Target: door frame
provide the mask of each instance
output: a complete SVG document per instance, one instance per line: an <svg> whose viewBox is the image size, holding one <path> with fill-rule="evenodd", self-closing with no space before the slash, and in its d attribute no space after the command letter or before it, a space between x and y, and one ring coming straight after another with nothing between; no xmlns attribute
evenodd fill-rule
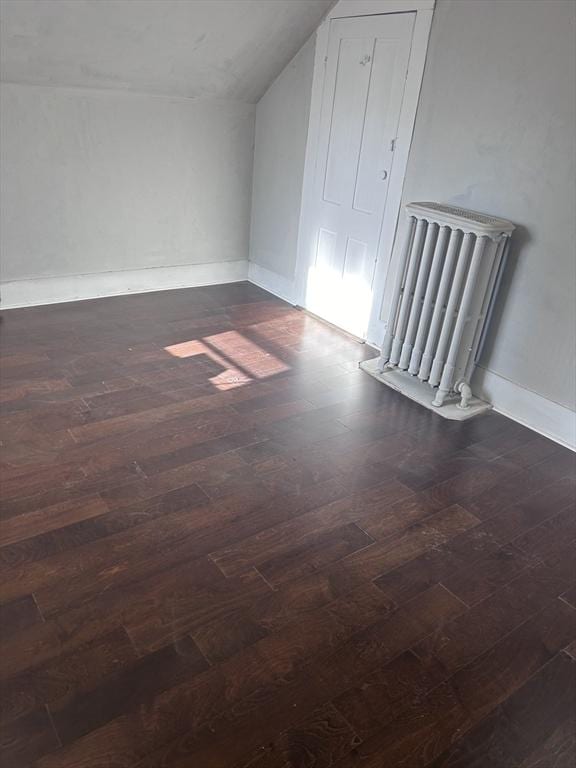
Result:
<svg viewBox="0 0 576 768"><path fill-rule="evenodd" d="M363 16L393 14L410 12L415 14L413 34L394 156L394 166L389 186L386 206L382 223L373 285L372 304L366 339L368 343L380 346L384 335L385 325L381 317L385 286L398 223L406 170L416 116L434 8L436 0L339 0L316 30L316 44L300 213L295 276L295 292L297 304L305 308L307 275L310 264L311 242L313 238L313 222L310 217L313 206L314 180L319 149L320 121L325 74L325 67L329 41L330 24L332 20Z"/></svg>

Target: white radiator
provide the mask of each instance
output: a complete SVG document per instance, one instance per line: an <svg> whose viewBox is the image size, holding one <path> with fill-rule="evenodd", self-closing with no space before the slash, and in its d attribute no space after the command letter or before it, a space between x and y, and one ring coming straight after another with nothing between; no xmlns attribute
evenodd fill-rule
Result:
<svg viewBox="0 0 576 768"><path fill-rule="evenodd" d="M380 359L363 366L369 372L422 403L440 408L448 418L465 418L489 406L472 397L470 381L482 343L498 286L507 247L514 225L508 221L450 206L433 203L412 203L406 206L409 222L393 292L387 326ZM452 405L456 394L460 397L459 409L468 413L459 413L441 406ZM390 372L403 373L399 376L385 378ZM426 395L432 386L436 393Z"/></svg>

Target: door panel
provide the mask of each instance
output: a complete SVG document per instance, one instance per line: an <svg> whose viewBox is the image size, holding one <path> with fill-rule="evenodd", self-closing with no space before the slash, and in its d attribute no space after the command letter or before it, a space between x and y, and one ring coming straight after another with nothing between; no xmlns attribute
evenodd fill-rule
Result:
<svg viewBox="0 0 576 768"><path fill-rule="evenodd" d="M383 146L382 136L394 135L396 123L393 121L390 108L391 102L398 102L398 94L393 94L393 86L404 86L401 78L394 79L394 69L398 56L398 41L376 40L373 69L374 79L367 102L363 141L361 146L354 202L354 209L371 214L375 212L382 183L381 175L374 174L374 161L380 171L388 167L386 153L390 153L390 146ZM392 73L392 77L387 77L385 73Z"/></svg>
<svg viewBox="0 0 576 768"><path fill-rule="evenodd" d="M336 247L337 233L321 228L318 235L318 245L315 266L320 270L331 271L337 269L336 254Z"/></svg>
<svg viewBox="0 0 576 768"><path fill-rule="evenodd" d="M365 336L372 300L372 288L381 226L393 163L393 152L403 95L415 14L392 14L331 21L322 106L311 216L314 252L311 256L307 278L305 307L357 336Z"/></svg>
<svg viewBox="0 0 576 768"><path fill-rule="evenodd" d="M365 280L368 280L371 284L373 267L367 257L368 244L350 237L347 241L344 264L343 278L351 278L358 276Z"/></svg>
<svg viewBox="0 0 576 768"><path fill-rule="evenodd" d="M364 118L364 111L370 82L370 67L365 65L358 66L358 62L371 59L373 40L344 40L340 41L337 63L336 83L331 112L327 148L326 172L323 198L328 203L345 204L352 191L357 161L361 143Z"/></svg>

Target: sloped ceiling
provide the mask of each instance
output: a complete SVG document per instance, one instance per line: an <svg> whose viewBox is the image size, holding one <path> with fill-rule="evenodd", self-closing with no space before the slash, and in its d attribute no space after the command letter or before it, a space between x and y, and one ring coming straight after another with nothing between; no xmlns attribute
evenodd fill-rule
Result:
<svg viewBox="0 0 576 768"><path fill-rule="evenodd" d="M312 32L328 9L334 4L333 0L1 0L0 62L2 79L8 82L120 89L201 98L257 101Z"/></svg>

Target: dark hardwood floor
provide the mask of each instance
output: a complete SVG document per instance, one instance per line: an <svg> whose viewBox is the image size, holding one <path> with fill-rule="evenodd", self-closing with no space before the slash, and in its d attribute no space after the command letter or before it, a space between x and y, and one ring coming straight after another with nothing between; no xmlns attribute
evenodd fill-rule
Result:
<svg viewBox="0 0 576 768"><path fill-rule="evenodd" d="M576 707L575 458L572 453L496 413L461 424L446 421L368 378L356 365L370 350L247 283L7 311L1 318L2 496L0 571L2 768L353 768L574 768Z"/></svg>

